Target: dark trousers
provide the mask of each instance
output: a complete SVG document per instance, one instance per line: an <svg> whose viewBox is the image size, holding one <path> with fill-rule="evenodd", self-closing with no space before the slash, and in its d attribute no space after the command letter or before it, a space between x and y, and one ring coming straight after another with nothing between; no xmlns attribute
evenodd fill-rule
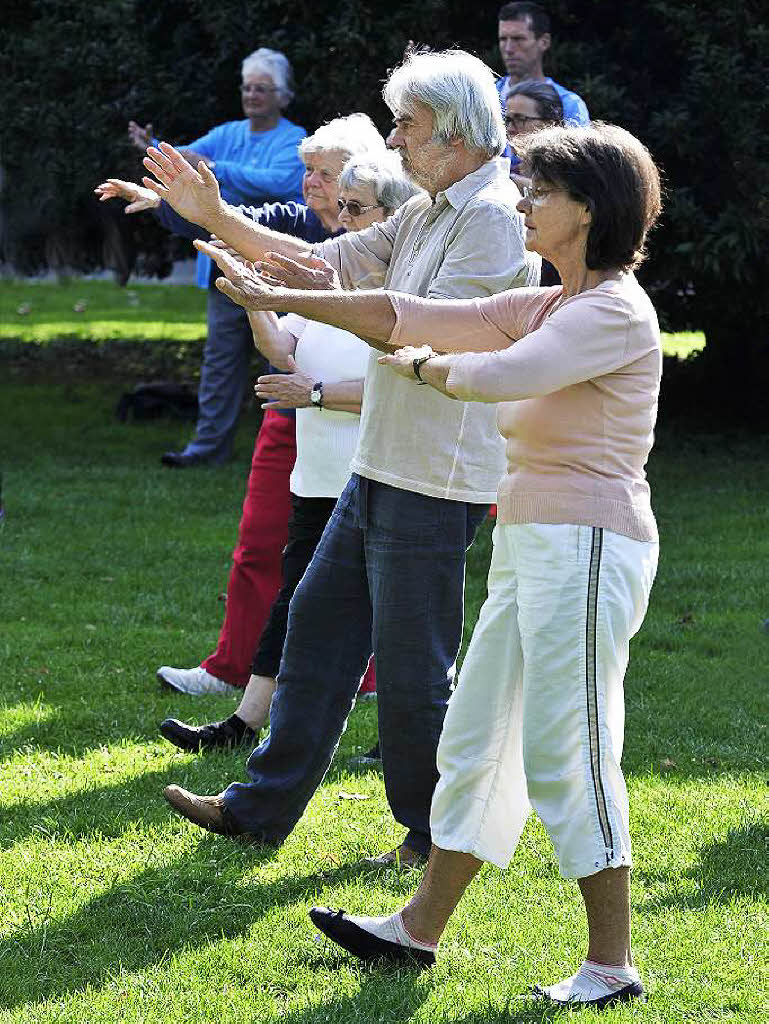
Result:
<svg viewBox="0 0 769 1024"><path fill-rule="evenodd" d="M246 767L251 782L231 784L223 796L239 827L268 841L280 841L291 832L328 768L346 723L373 642L377 671L379 729L386 794L395 819L407 829L406 845L426 854L430 846L429 811L437 776L435 757L462 635L465 553L488 507L434 498L353 476L342 494L289 607L288 630L270 714L270 735L252 754Z"/></svg>
<svg viewBox="0 0 769 1024"><path fill-rule="evenodd" d="M289 605L295 590L308 566L336 504L336 498L303 497L291 494L292 511L288 524L288 540L283 552L282 567L282 585L262 632L252 665L252 674L272 677L277 676L287 631Z"/></svg>

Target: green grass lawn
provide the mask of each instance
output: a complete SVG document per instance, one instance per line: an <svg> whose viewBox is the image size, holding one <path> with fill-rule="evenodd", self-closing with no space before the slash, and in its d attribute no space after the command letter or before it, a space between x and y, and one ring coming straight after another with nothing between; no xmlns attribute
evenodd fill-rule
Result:
<svg viewBox="0 0 769 1024"><path fill-rule="evenodd" d="M100 341L124 338L172 338L180 340L197 340L205 337L205 293L193 286L144 284L121 288L112 282L74 279L65 284L0 281L0 338L15 338L40 343L63 337L72 337ZM665 354L683 358L705 346L704 334L697 332L662 335Z"/></svg>
<svg viewBox="0 0 769 1024"><path fill-rule="evenodd" d="M569 1013L543 1011L522 998L532 984L569 973L581 958L586 938L576 886L559 878L549 842L537 821L530 820L510 871L484 868L450 923L435 970L421 974L363 967L316 935L306 913L314 902L370 913L396 909L416 885L413 873L373 875L357 866L360 857L392 847L402 834L389 815L379 771L350 774L345 760L375 737L375 708L356 708L331 770L293 834L278 852L264 852L207 834L171 814L160 792L171 781L208 794L243 776L243 754L185 755L160 739L156 724L169 713L201 722L230 713L230 699L172 697L159 691L153 672L160 663L195 665L215 643L255 426L253 414L242 422L234 462L222 468L170 472L159 466L158 453L183 441L187 428L169 422L119 425L111 412L123 384L5 374L0 371L0 444L6 517L0 540L0 1024L248 1022L371 1024L571 1020ZM636 861L632 887L636 957L650 992L649 1003L577 1019L650 1022L766 1021L768 978L767 716L769 508L767 441L662 435L649 468L662 537L662 559L647 621L633 645L627 684L627 771ZM466 629L472 628L483 593L490 538L486 528L470 556Z"/></svg>
<svg viewBox="0 0 769 1024"><path fill-rule="evenodd" d="M205 293L193 285L135 284L123 289L110 281L90 281L74 278L64 283L0 281L0 338L19 338L25 341L44 343L59 338L77 338L98 341L126 338L197 340L205 337Z"/></svg>

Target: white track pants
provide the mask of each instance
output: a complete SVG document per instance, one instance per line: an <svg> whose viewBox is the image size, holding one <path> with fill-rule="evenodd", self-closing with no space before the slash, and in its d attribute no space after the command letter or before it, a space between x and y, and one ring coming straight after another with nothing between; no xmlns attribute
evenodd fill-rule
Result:
<svg viewBox="0 0 769 1024"><path fill-rule="evenodd" d="M451 698L438 750L439 780L431 806L432 841L440 848L468 853L504 868L509 863L532 806L553 840L562 876L579 878L631 863L627 794L620 766L624 729L624 676L630 640L642 623L657 566L658 544L636 541L600 528L569 525L496 525L488 591L456 688Z"/></svg>

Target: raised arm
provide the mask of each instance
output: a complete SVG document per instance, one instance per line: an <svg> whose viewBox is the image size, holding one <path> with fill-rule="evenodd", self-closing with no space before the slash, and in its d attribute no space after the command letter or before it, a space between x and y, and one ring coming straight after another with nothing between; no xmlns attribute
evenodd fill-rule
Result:
<svg viewBox="0 0 769 1024"><path fill-rule="evenodd" d="M143 177L144 185L169 204L181 217L198 225L227 243L249 260L259 260L269 251L275 251L294 258L307 250L307 244L290 236L271 231L245 217L237 210L223 201L215 175L201 161L196 169L173 147L166 143L160 143L159 148L149 147L143 164L155 177Z"/></svg>
<svg viewBox="0 0 769 1024"><path fill-rule="evenodd" d="M506 348L524 333L533 308L555 295L553 290L517 289L484 299L462 300L436 300L382 291L353 292L293 290L269 286L250 268L204 242L195 242L196 247L214 258L225 276L217 280L217 288L247 310L288 311L350 331L382 351L392 351L405 345L428 344L437 351L493 351Z"/></svg>

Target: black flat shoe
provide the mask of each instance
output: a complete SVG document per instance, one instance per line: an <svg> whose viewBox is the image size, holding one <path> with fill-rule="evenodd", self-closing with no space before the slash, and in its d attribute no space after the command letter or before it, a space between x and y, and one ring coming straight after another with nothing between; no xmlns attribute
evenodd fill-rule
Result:
<svg viewBox="0 0 769 1024"><path fill-rule="evenodd" d="M240 746L249 746L253 749L257 744L257 737L253 730L248 727L241 733L227 720L204 725L199 727L189 725L179 720L168 718L161 723L159 728L162 735L170 742L181 749L196 753L221 749L229 749Z"/></svg>
<svg viewBox="0 0 769 1024"><path fill-rule="evenodd" d="M324 907L313 907L309 912L310 918L320 931L344 949L363 960L385 960L400 965L424 968L435 964L435 954L431 951L405 946L385 940L361 928L349 919L343 910L334 910Z"/></svg>

